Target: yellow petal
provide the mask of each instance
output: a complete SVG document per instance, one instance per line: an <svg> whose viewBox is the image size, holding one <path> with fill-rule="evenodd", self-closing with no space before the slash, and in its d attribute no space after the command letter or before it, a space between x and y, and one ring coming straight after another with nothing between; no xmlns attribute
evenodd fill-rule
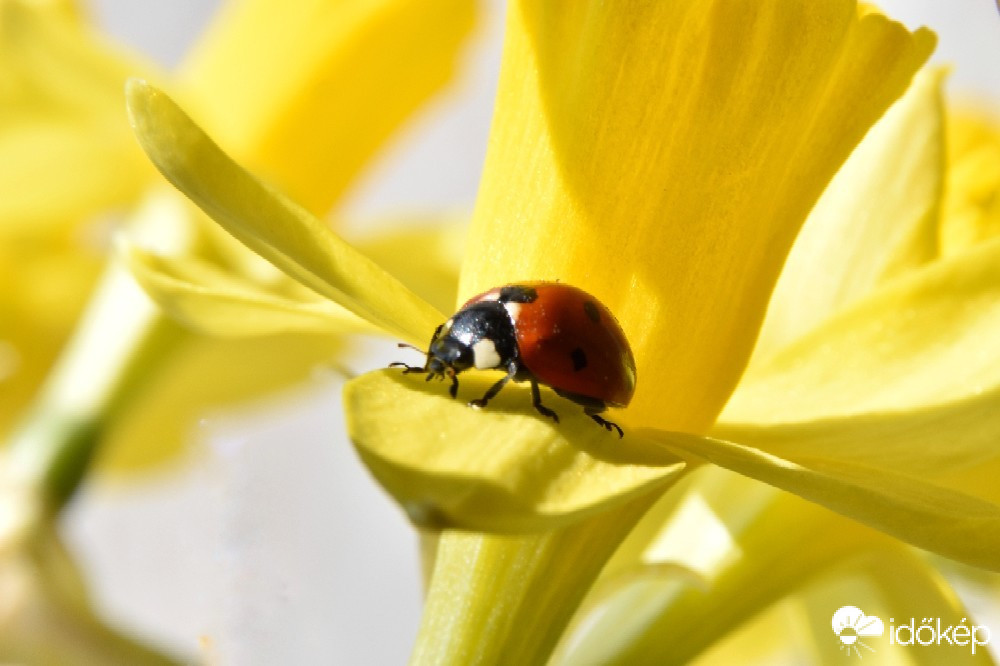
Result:
<svg viewBox="0 0 1000 666"><path fill-rule="evenodd" d="M528 390L508 386L482 410L471 409L465 403L484 394L491 382L484 377L463 375L457 400L450 397L444 384L424 382L423 377L404 376L399 370L387 370L358 377L345 385L344 398L350 437L372 473L420 526L457 527L482 531L517 532L553 529L603 511L663 487L685 467L675 456L657 451L655 445L628 434L621 440L585 417L579 407L543 391L543 401L560 414L559 426L533 411Z"/></svg>
<svg viewBox="0 0 1000 666"><path fill-rule="evenodd" d="M687 440L674 441L666 445L671 450L705 460L788 491L910 543L965 563L1000 571L1000 505L936 485L918 477L900 474L889 468L871 467L848 460L834 459L822 452L803 452L785 458L745 445L706 438L697 444ZM652 431L643 431L646 436L653 437Z"/></svg>
<svg viewBox="0 0 1000 666"><path fill-rule="evenodd" d="M472 0L352 0L337 2L314 0L286 3L267 0L228 3L180 72L182 89L201 104L198 115L223 145L316 214L325 213L391 134L452 77L460 47L472 29L476 5Z"/></svg>
<svg viewBox="0 0 1000 666"><path fill-rule="evenodd" d="M73 223L113 205L124 205L153 174L129 132L123 108L122 86L129 75L150 71L150 67L109 48L62 7L39 3L6 0L0 7L0 147L0 234L39 232L55 224Z"/></svg>
<svg viewBox="0 0 1000 666"><path fill-rule="evenodd" d="M464 254L467 222L450 221L446 220L412 226L408 220L405 224L393 224L391 229L377 234L354 239L354 245L361 251L442 312L452 312L455 306L459 271Z"/></svg>
<svg viewBox="0 0 1000 666"><path fill-rule="evenodd" d="M815 642L811 641L796 598L789 598L772 606L742 625L736 630L725 635L721 641L692 661L690 666L729 666L735 663L770 664L806 664L816 661ZM662 653L670 653L670 646L663 644Z"/></svg>
<svg viewBox="0 0 1000 666"><path fill-rule="evenodd" d="M317 297L307 301L294 300L266 290L259 285L222 270L213 264L192 257L181 259L158 256L124 243L120 249L132 273L152 298L173 318L192 330L207 335L223 337L251 337L293 331L328 333L379 333L377 329L330 301Z"/></svg>
<svg viewBox="0 0 1000 666"><path fill-rule="evenodd" d="M913 34L878 14L859 15L854 2L747 2L554 3L511 2L495 118L460 287L460 297L519 279L559 279L595 293L617 315L635 349L639 381L626 421L698 433L714 420L744 368L775 280L795 235L827 182L867 129L904 89L935 43L924 29Z"/></svg>
<svg viewBox="0 0 1000 666"><path fill-rule="evenodd" d="M160 171L210 216L243 243L307 286L389 333L414 343L423 344L437 325L444 321L443 315L333 233L320 221L289 199L262 183L230 159L167 95L143 82L131 80L127 92L130 117L141 144Z"/></svg>
<svg viewBox="0 0 1000 666"><path fill-rule="evenodd" d="M771 298L754 354L754 365L840 310L868 294L877 284L907 266L918 265L937 256L937 218L944 177L944 123L941 93L944 69L922 71L905 94L868 133L825 190L796 239Z"/></svg>
<svg viewBox="0 0 1000 666"><path fill-rule="evenodd" d="M941 252L947 256L965 250L968 246L1000 235L1000 123L997 118L985 113L959 111L949 116L948 131L948 179L945 199L941 217Z"/></svg>
<svg viewBox="0 0 1000 666"><path fill-rule="evenodd" d="M806 422L764 425L719 422L710 432L713 436L759 447L780 456L789 457L805 454L887 468L903 473L934 478L975 467L997 458L997 434L1000 430L1000 386L989 391L957 401L907 411L864 414Z"/></svg>
<svg viewBox="0 0 1000 666"><path fill-rule="evenodd" d="M916 409L921 406L965 398L1000 385L1000 239L979 245L965 254L932 264L888 285L800 339L745 376L720 420L731 423L754 423L797 422L869 412Z"/></svg>

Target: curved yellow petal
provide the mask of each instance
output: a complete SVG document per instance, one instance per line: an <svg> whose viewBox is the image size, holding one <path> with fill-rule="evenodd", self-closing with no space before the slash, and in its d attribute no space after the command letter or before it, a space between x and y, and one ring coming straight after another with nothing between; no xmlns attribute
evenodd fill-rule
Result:
<svg viewBox="0 0 1000 666"><path fill-rule="evenodd" d="M1000 385L992 390L955 401L912 410L868 413L844 417L783 424L766 424L718 422L710 431L713 436L756 446L781 456L806 455L855 462L909 474L932 477L959 472L998 458L997 435L1000 430Z"/></svg>
<svg viewBox="0 0 1000 666"><path fill-rule="evenodd" d="M77 222L110 206L123 205L134 197L153 174L130 134L123 108L122 88L128 76L151 71L150 67L109 48L61 6L15 0L5 0L0 6L0 193L0 235L48 233L51 225Z"/></svg>
<svg viewBox="0 0 1000 666"><path fill-rule="evenodd" d="M904 96L897 101L869 132L834 177L814 207L794 243L771 298L752 361L753 366L874 289L878 283L906 268L937 257L937 221L944 180L944 117L941 90L945 69L930 69L918 75Z"/></svg>
<svg viewBox="0 0 1000 666"><path fill-rule="evenodd" d="M914 409L978 394L1000 385L1000 238L977 246L966 253L933 263L888 285L801 338L746 375L719 420L732 423L757 423L798 422L870 412Z"/></svg>
<svg viewBox="0 0 1000 666"><path fill-rule="evenodd" d="M391 134L411 116L416 108L449 81L464 41L472 29L476 7L474 0L302 0L292 3L267 0L229 2L180 71L180 87L199 105L197 115L224 146L316 214L325 213Z"/></svg>
<svg viewBox="0 0 1000 666"><path fill-rule="evenodd" d="M820 452L800 452L794 456L783 457L742 444L705 438L696 444L686 439L665 444L669 450L702 459L785 490L915 545L965 563L996 571L1000 570L1000 505L928 482L923 478L901 474L890 468L873 467L847 460L831 459ZM643 430L645 437L655 438L655 431Z"/></svg>
<svg viewBox="0 0 1000 666"><path fill-rule="evenodd" d="M158 256L124 243L120 249L131 272L157 304L186 327L203 334L222 337L250 337L294 331L334 334L343 333L377 333L381 331L328 300L317 298L308 301L292 299L282 295L268 292L259 285L222 270L213 264L192 257L181 259Z"/></svg>
<svg viewBox="0 0 1000 666"><path fill-rule="evenodd" d="M423 377L404 376L399 370L386 370L357 377L345 386L344 397L350 437L372 473L406 510L413 521L425 527L457 527L479 531L508 532L538 531L562 527L663 487L685 468L677 457L654 450L659 447L626 434L624 440L596 426L577 405L562 401L546 390L543 398L560 416L559 426L533 411L529 391L508 386L482 410L471 409L465 403L484 394L491 382L463 375L457 400L450 397L444 384L424 382Z"/></svg>
<svg viewBox="0 0 1000 666"><path fill-rule="evenodd" d="M949 116L948 131L948 179L945 198L941 216L940 242L942 254L948 256L965 250L968 246L1000 235L1000 120L990 114L958 110Z"/></svg>
<svg viewBox="0 0 1000 666"><path fill-rule="evenodd" d="M418 344L424 344L436 326L445 320L443 315L337 236L319 220L287 198L264 184L234 162L164 93L143 82L131 80L127 92L130 116L140 143L163 174L211 217L239 240L299 281L388 333Z"/></svg>
<svg viewBox="0 0 1000 666"><path fill-rule="evenodd" d="M829 2L580 2L565 4L511 1L495 117L460 287L462 297L517 279L559 279L592 291L616 313L635 349L639 379L635 400L624 417L630 422L698 433L712 422L743 371L775 280L796 233L824 186L864 133L902 91L931 50L935 37L923 29L912 34L879 14L859 13L852 0Z"/></svg>

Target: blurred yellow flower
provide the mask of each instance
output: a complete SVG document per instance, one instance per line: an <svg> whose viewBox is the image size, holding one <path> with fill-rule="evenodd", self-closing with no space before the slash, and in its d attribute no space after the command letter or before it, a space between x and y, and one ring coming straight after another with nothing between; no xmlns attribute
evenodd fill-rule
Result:
<svg viewBox="0 0 1000 666"><path fill-rule="evenodd" d="M128 131L121 109L121 89L123 78L136 71L149 71L149 67L100 44L65 3L3 1L0 5L0 109L0 188L5 194L0 205L0 433L5 432L39 386L70 331L99 272L104 255L100 215L133 202L153 174Z"/></svg>
<svg viewBox="0 0 1000 666"><path fill-rule="evenodd" d="M8 194L0 208L0 430L7 431L39 389L80 312L101 268L111 228L95 216L121 212L147 192L146 201L129 225L134 241L159 253L184 253L207 265L253 274L271 293L308 292L204 224L195 211L162 191L130 132L122 102L124 81L131 74L165 77L106 46L65 4L2 0L0 90L3 99L0 183ZM316 214L325 214L397 127L450 78L461 43L471 29L474 5L468 0L279 3L272 0L228 3L206 35L174 77L174 88L257 170L307 202ZM342 345L338 340L303 332L281 338L267 335L233 343L192 335L169 323L171 359L161 364L158 375L129 391L130 406L102 423L104 454L119 466L149 465L175 453L199 414L211 406L242 401L301 378ZM122 317L159 319L153 308L140 307ZM105 344L120 344L125 357L125 341L110 333Z"/></svg>
<svg viewBox="0 0 1000 666"><path fill-rule="evenodd" d="M174 452L198 414L211 405L242 400L294 381L339 348L340 339L308 332L282 336L262 335L232 343L193 335L166 318L122 269L118 255L106 261L113 218L132 210L125 228L131 241L161 254L187 256L201 271L253 275L262 293L317 300L316 296L204 223L196 209L162 183L134 142L122 100L127 76L167 77L109 47L83 22L74 3L63 0L0 0L0 188L5 192L0 207L0 431L10 442L0 459L0 662L174 664L104 625L92 610L84 585L54 534L54 519L83 476L99 442L119 464L146 465ZM212 29L173 79L173 87L259 171L308 202L317 215L328 211L396 128L450 79L460 47L472 28L475 6L471 0L356 0L345 2L251 0L227 3ZM84 316L57 362L56 358L81 310ZM83 308L103 263L107 264L87 308Z"/></svg>
<svg viewBox="0 0 1000 666"><path fill-rule="evenodd" d="M832 3L583 4L555 9L528 2L511 3L496 114L459 290L460 300L496 285L522 280L557 279L584 287L613 308L632 342L641 378L634 404L618 417L628 432L620 442L569 412L558 426L536 416L524 391L507 390L488 411L472 411L433 385L386 370L355 379L345 388L350 434L367 465L419 525L445 529L438 552L414 662L544 661L608 556L659 496L706 461L773 485L869 526L834 517L834 529L897 547L888 535L978 567L1000 569L1000 505L949 477L993 456L999 356L986 354L972 340L1000 339L997 244L987 240L954 257L939 258L938 222L944 175L938 73L927 73L831 183L831 179L867 131L909 85L935 41L846 0ZM140 81L129 89L130 110L139 140L158 168L227 231L280 269L370 325L420 345L446 317L349 246L299 206L237 165L165 94ZM193 272L190 264L129 247L130 265L159 301L190 323L235 336L262 330L343 330L346 316L337 306L261 297L252 283ZM212 313L222 303L240 317L224 325ZM480 395L486 379L468 379L463 392ZM692 655L711 641L692 638Z"/></svg>

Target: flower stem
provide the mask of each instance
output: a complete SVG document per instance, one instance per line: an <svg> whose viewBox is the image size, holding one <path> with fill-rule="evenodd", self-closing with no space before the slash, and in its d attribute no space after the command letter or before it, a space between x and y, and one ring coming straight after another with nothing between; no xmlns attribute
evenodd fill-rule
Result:
<svg viewBox="0 0 1000 666"><path fill-rule="evenodd" d="M440 538L434 572L411 664L490 664L495 663L544 664L576 608L611 554L649 507L656 501L660 493L650 493L614 510L551 533L522 536L502 536L446 530Z"/></svg>
<svg viewBox="0 0 1000 666"><path fill-rule="evenodd" d="M71 496L84 476L107 424L137 390L142 378L161 362L183 333L167 320L117 261L112 259L75 334L36 399L12 434L9 450L12 469L22 482L35 487L47 513L57 513Z"/></svg>

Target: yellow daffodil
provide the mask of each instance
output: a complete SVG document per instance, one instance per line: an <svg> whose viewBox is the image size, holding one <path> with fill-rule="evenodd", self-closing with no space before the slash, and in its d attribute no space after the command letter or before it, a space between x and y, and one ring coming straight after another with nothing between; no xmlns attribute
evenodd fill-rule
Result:
<svg viewBox="0 0 1000 666"><path fill-rule="evenodd" d="M493 286L521 280L556 279L591 290L617 314L634 348L640 382L633 404L618 416L627 433L619 442L567 407L558 426L532 412L526 390L507 389L485 410L468 410L464 400L482 394L487 378L466 378L458 402L435 385L388 370L353 379L344 390L351 437L373 473L421 526L445 528L439 544L414 662L545 661L587 589L619 543L665 492L706 461L794 494L866 526L767 490L760 506L775 506L745 538L759 539L798 518L886 548L930 591L938 584L892 537L977 567L1000 569L1000 509L992 494L967 484L963 471L993 457L997 360L975 343L1000 329L996 241L982 242L953 257L939 257L937 240L943 165L937 99L938 73L924 74L893 113L898 117L830 181L866 132L908 86L934 45L929 31L910 32L882 15L847 0L832 3L582 4L557 9L531 2L511 3L496 114L459 289L459 302ZM161 172L232 235L301 283L391 336L422 345L446 316L345 243L300 206L235 163L165 94L138 80L129 89L129 107L139 141ZM280 329L343 330L344 321L310 301L254 297L252 284L193 274L187 261L168 261L133 247L125 250L145 286L188 322L233 335ZM717 636L693 636L683 655L696 653ZM911 158L895 153L901 135L915 138ZM223 327L212 311L223 303L237 319ZM641 643L643 626L618 655ZM806 574L789 570L785 590ZM939 599L941 611L960 612L957 604ZM744 575L766 559L752 556Z"/></svg>

